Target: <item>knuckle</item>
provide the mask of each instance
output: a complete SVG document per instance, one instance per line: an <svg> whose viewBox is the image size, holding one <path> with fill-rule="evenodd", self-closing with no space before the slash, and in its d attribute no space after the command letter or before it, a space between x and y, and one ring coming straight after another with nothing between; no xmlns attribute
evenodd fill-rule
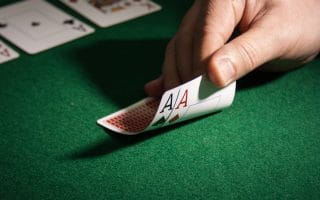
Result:
<svg viewBox="0 0 320 200"><path fill-rule="evenodd" d="M239 53L243 63L243 67L248 71L250 71L254 69L258 62L258 51L253 45L248 42L239 42L237 45L237 49Z"/></svg>
<svg viewBox="0 0 320 200"><path fill-rule="evenodd" d="M225 34L218 29L216 29L214 30L212 25L205 25L203 26L198 28L197 32L198 33L193 35L193 39L195 43L201 43L205 41L203 40L210 38L210 41L214 41L212 44L212 45L221 46L226 42L228 38L226 38Z"/></svg>
<svg viewBox="0 0 320 200"><path fill-rule="evenodd" d="M215 43L220 46L224 45L227 40L227 39L222 32L221 32L217 30L212 36L213 38L214 36Z"/></svg>

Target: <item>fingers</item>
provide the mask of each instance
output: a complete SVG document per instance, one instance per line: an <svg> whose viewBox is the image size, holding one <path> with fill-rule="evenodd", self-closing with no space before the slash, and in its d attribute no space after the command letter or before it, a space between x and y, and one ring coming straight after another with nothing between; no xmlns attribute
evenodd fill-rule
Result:
<svg viewBox="0 0 320 200"><path fill-rule="evenodd" d="M181 83L177 69L175 55L176 57L175 50L175 36L168 44L165 53L165 58L162 70L162 74L159 78L154 80L150 82L145 85L145 90L148 95L156 97L161 96L164 91L173 88L177 86Z"/></svg>
<svg viewBox="0 0 320 200"><path fill-rule="evenodd" d="M196 26L195 31L197 35L193 40L193 72L192 72L194 76L201 74L206 68L208 59L211 55L225 44L232 34L236 26L240 21L244 11L245 7L245 0L211 0L209 1L201 1L201 7L200 14L198 17L198 22Z"/></svg>
<svg viewBox="0 0 320 200"><path fill-rule="evenodd" d="M165 58L162 71L163 82L163 86L165 89L166 90L173 88L179 85L181 82L177 69L176 65L176 61L175 42L176 38L174 37L169 43L167 46L165 54Z"/></svg>
<svg viewBox="0 0 320 200"><path fill-rule="evenodd" d="M187 81L186 77L190 77L191 70L192 66L192 41L194 32L194 28L198 14L200 9L199 4L200 1L196 1L186 14L182 22L176 35L169 43L166 50L165 56L165 60L163 65L162 76L157 79L150 82L145 85L145 90L148 95L156 97L161 95L164 91L172 88L182 83L183 82Z"/></svg>
<svg viewBox="0 0 320 200"><path fill-rule="evenodd" d="M182 82L185 82L191 79L192 71L193 57L192 59L193 45L194 31L195 25L197 22L197 18L199 14L200 10L200 2L202 1L196 1L193 5L189 10L183 19L183 20L176 35L175 45L176 61L176 66Z"/></svg>
<svg viewBox="0 0 320 200"><path fill-rule="evenodd" d="M273 19L269 17L265 17L259 24L253 25L250 29L227 44L217 51L210 59L208 65L208 74L211 80L218 86L223 87L236 80L268 61L280 57L284 53L286 46L285 39L286 35L274 30L276 26Z"/></svg>
<svg viewBox="0 0 320 200"><path fill-rule="evenodd" d="M144 89L148 96L155 97L160 97L164 91L163 84L163 79L161 75L160 77L156 79L151 81L145 85Z"/></svg>

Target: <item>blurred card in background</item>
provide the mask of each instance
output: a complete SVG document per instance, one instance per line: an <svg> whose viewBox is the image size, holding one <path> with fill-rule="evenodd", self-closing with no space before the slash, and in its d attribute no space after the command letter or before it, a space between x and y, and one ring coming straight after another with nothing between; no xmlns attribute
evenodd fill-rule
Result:
<svg viewBox="0 0 320 200"><path fill-rule="evenodd" d="M42 0L29 0L27 1L23 1L0 8L0 34L20 48L30 54L34 54L84 36L94 32L94 29L60 10L48 3Z"/></svg>
<svg viewBox="0 0 320 200"><path fill-rule="evenodd" d="M96 24L101 27L107 27L136 18L142 16L161 10L161 6L149 0L102 0L98 1L88 0L59 0L61 1L87 18Z"/></svg>
<svg viewBox="0 0 320 200"><path fill-rule="evenodd" d="M19 57L19 54L15 51L12 49L2 41L0 39L0 64L14 59Z"/></svg>

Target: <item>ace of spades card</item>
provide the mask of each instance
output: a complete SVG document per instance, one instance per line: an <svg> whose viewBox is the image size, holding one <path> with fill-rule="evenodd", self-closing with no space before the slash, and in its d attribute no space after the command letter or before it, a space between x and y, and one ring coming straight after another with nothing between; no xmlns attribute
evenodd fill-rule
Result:
<svg viewBox="0 0 320 200"><path fill-rule="evenodd" d="M27 0L3 7L0 10L0 34L8 40L25 51L30 54L34 54L84 36L94 32L94 29L56 8L50 4L42 0Z"/></svg>
<svg viewBox="0 0 320 200"><path fill-rule="evenodd" d="M221 89L216 88L205 76L200 76L186 83L165 92L160 99L151 98L149 97L138 102L128 107L117 112L102 118L97 121L101 126L122 134L132 135L170 125L207 114L221 110L228 107L232 104L235 94L236 82L232 83L226 87Z"/></svg>
<svg viewBox="0 0 320 200"><path fill-rule="evenodd" d="M103 2L108 2L103 4L101 3L92 3L95 1L87 0L59 0L78 12L93 22L97 25L101 27L108 27L120 23L155 12L160 10L161 6L149 0L116 0L102 1Z"/></svg>

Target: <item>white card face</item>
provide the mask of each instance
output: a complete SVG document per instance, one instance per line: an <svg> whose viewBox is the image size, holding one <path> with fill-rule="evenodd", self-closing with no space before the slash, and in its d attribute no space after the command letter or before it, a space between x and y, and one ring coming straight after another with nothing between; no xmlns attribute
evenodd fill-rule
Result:
<svg viewBox="0 0 320 200"><path fill-rule="evenodd" d="M173 112L179 96L181 88L179 87L177 87L170 90L169 90L163 94L159 105L152 122L151 121L151 125L153 129L161 127L166 125L171 114Z"/></svg>
<svg viewBox="0 0 320 200"><path fill-rule="evenodd" d="M161 101L153 98L147 98L115 113L98 120L98 124L104 127L123 134L132 135L166 126L180 122L227 108L232 104L235 94L236 83L235 82L222 89L217 88L208 80L204 76L200 76L180 86L167 91L162 96Z"/></svg>
<svg viewBox="0 0 320 200"><path fill-rule="evenodd" d="M93 1L87 0L59 0L61 1L87 18L97 25L101 27L107 27L123 22L142 16L158 11L162 8L159 5L149 0L109 0L110 3L102 5L91 3Z"/></svg>
<svg viewBox="0 0 320 200"><path fill-rule="evenodd" d="M226 87L221 89L214 87L212 83L208 79L204 77L199 77L193 81L191 85L189 82L189 86L185 87L188 91L188 98L183 97L179 106L179 109L177 105L174 113L172 113L169 119L171 123L175 123L187 120L218 111L228 107L232 104L235 94L236 82L232 83Z"/></svg>
<svg viewBox="0 0 320 200"><path fill-rule="evenodd" d="M0 64L14 59L19 57L19 54L7 45L2 41L0 39Z"/></svg>
<svg viewBox="0 0 320 200"><path fill-rule="evenodd" d="M30 54L34 54L84 36L94 32L94 29L69 15L61 11L50 4L42 0L27 0L18 3L3 7L0 10L0 34L25 51Z"/></svg>
<svg viewBox="0 0 320 200"><path fill-rule="evenodd" d="M169 123L175 123L180 120L183 119L190 106L191 106L198 103L198 94L197 90L199 90L200 89L195 87L200 84L196 84L194 83L201 81L198 79L193 80L195 81L188 82L184 84L179 87L179 93L175 104L172 112L171 112L169 117L167 121Z"/></svg>

